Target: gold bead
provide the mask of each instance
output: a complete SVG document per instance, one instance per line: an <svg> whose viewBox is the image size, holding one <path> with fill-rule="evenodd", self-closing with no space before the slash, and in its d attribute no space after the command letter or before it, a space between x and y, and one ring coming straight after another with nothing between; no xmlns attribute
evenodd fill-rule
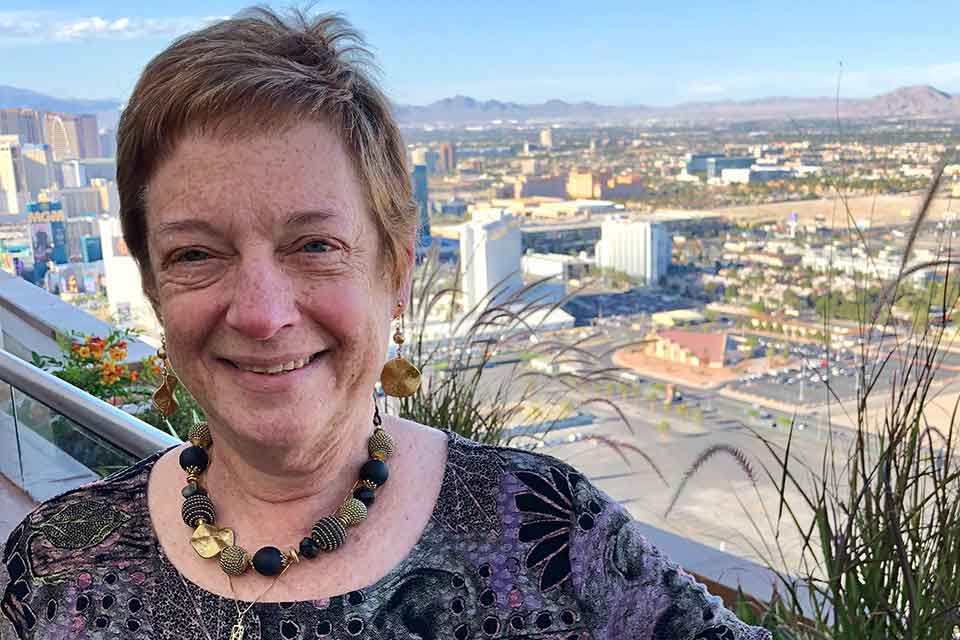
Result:
<svg viewBox="0 0 960 640"><path fill-rule="evenodd" d="M200 475L202 471L199 467L195 466L190 466L186 468L187 480L188 483L197 483Z"/></svg>
<svg viewBox="0 0 960 640"><path fill-rule="evenodd" d="M194 532L191 537L191 544L196 552L203 558L212 558L234 544L234 533L232 529L216 527L215 525L207 524L203 518L199 518Z"/></svg>
<svg viewBox="0 0 960 640"><path fill-rule="evenodd" d="M376 490L379 486L369 480L364 479L357 482L357 486L367 488L372 490Z"/></svg>
<svg viewBox="0 0 960 640"><path fill-rule="evenodd" d="M384 461L395 452L395 442L391 435L381 427L377 427L368 441L368 452L371 457L379 460Z"/></svg>
<svg viewBox="0 0 960 640"><path fill-rule="evenodd" d="M201 421L192 425L188 433L188 439L196 446L207 448L212 444L212 439L207 422Z"/></svg>
<svg viewBox="0 0 960 640"><path fill-rule="evenodd" d="M366 506L363 502L356 498L349 498L337 509L336 516L343 523L345 527L356 526L367 518L367 511Z"/></svg>
<svg viewBox="0 0 960 640"><path fill-rule="evenodd" d="M223 549L219 556L219 563L222 570L229 575L238 576L242 575L250 566L251 559L247 551L241 547L233 545Z"/></svg>

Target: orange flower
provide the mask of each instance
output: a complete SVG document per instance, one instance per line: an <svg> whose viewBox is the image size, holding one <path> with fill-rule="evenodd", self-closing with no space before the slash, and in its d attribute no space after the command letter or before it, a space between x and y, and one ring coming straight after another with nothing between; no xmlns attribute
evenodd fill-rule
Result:
<svg viewBox="0 0 960 640"><path fill-rule="evenodd" d="M127 351L125 347L114 346L109 351L109 356L111 360L119 362L125 359L127 355Z"/></svg>
<svg viewBox="0 0 960 640"><path fill-rule="evenodd" d="M86 346L83 346L78 348L77 352L80 358L86 359L90 357L90 348Z"/></svg>
<svg viewBox="0 0 960 640"><path fill-rule="evenodd" d="M131 371L129 376L131 382L135 382L139 379L139 375L137 371Z"/></svg>
<svg viewBox="0 0 960 640"><path fill-rule="evenodd" d="M71 351L75 353L78 352L81 347L78 343L73 343L71 346Z"/></svg>

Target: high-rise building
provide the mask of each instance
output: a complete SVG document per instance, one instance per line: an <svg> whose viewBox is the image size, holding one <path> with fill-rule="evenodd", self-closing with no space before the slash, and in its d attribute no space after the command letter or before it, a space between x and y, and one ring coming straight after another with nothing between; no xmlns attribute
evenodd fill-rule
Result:
<svg viewBox="0 0 960 640"><path fill-rule="evenodd" d="M632 277L641 279L649 286L656 286L662 276L666 275L671 260L672 240L668 232L660 224L619 216L606 219L601 225L601 238L596 247L596 263L600 268L611 269L625 273Z"/></svg>
<svg viewBox="0 0 960 640"><path fill-rule="evenodd" d="M411 153L411 164L415 166L420 165L426 166L428 175L433 175L439 172L439 168L440 156L438 152L424 147L416 147Z"/></svg>
<svg viewBox="0 0 960 640"><path fill-rule="evenodd" d="M418 209L419 230L418 237L421 245L428 245L430 242L430 220L429 203L428 174L426 165L415 165L412 172L412 181L413 197Z"/></svg>
<svg viewBox="0 0 960 640"><path fill-rule="evenodd" d="M95 216L103 212L101 208L101 199L99 189L92 187L79 187L75 188L66 188L43 192L43 196L52 201L59 201L65 216L68 219L79 217Z"/></svg>
<svg viewBox="0 0 960 640"><path fill-rule="evenodd" d="M104 158L115 158L117 149L116 138L116 130L111 128L107 128L105 129L100 129L98 133L100 148L99 155Z"/></svg>
<svg viewBox="0 0 960 640"><path fill-rule="evenodd" d="M514 185L514 198L541 197L548 197L565 198L567 186L566 181L562 175L535 177L533 176L523 175L518 177Z"/></svg>
<svg viewBox="0 0 960 640"><path fill-rule="evenodd" d="M32 144L30 145L23 145L22 150L23 162L27 189L30 200L37 200L40 191L59 188L58 170L54 162L51 147L45 144Z"/></svg>
<svg viewBox="0 0 960 640"><path fill-rule="evenodd" d="M55 161L70 159L96 157L100 156L100 143L96 118L93 114L67 114L47 112L44 118L44 128L46 141L52 146Z"/></svg>
<svg viewBox="0 0 960 640"><path fill-rule="evenodd" d="M122 237L119 217L101 217L99 219L102 254L108 303L111 314L118 319L120 326L140 328L150 335L159 336L161 329L151 306L145 296L137 267Z"/></svg>
<svg viewBox="0 0 960 640"><path fill-rule="evenodd" d="M116 181L116 163L114 158L85 158L79 159L64 160L61 164L62 182L64 187L85 187L90 185L95 178L110 181Z"/></svg>
<svg viewBox="0 0 960 640"><path fill-rule="evenodd" d="M686 160L686 170L688 174L692 174L705 173L707 170L707 163L710 158L724 158L726 154L722 153L696 153L688 154Z"/></svg>
<svg viewBox="0 0 960 640"><path fill-rule="evenodd" d="M552 129L548 127L541 130L539 136L540 146L547 150L551 150L553 147L553 138Z"/></svg>
<svg viewBox="0 0 960 640"><path fill-rule="evenodd" d="M0 140L0 214L22 214L29 198L21 146L17 135L1 135Z"/></svg>
<svg viewBox="0 0 960 640"><path fill-rule="evenodd" d="M443 174L450 174L456 172L457 160L456 148L453 142L440 143L439 150L439 156L438 171Z"/></svg>
<svg viewBox="0 0 960 640"><path fill-rule="evenodd" d="M119 215L120 204L119 203L119 193L115 182L99 178L95 178L90 181L90 187L97 191L99 198L99 212L114 216Z"/></svg>
<svg viewBox="0 0 960 640"><path fill-rule="evenodd" d="M43 144L44 140L41 113L32 109L22 108L9 108L0 110L0 135L15 135L19 136L21 144Z"/></svg>
<svg viewBox="0 0 960 640"><path fill-rule="evenodd" d="M722 158L713 157L706 160L706 177L709 179L722 178L722 172L726 169L750 169L757 160L751 157L720 157Z"/></svg>
<svg viewBox="0 0 960 640"><path fill-rule="evenodd" d="M575 168L570 171L567 181L567 193L571 198L578 199L598 199L602 197L602 192L604 185L610 178L609 172L599 172L584 168Z"/></svg>
<svg viewBox="0 0 960 640"><path fill-rule="evenodd" d="M61 183L64 188L75 188L87 186L87 180L84 166L80 164L79 160L66 160L59 162Z"/></svg>
<svg viewBox="0 0 960 640"><path fill-rule="evenodd" d="M85 260L84 257L89 255L84 246L85 241L84 238L93 237L98 237L100 232L99 222L97 216L84 216L66 220L68 244L67 245L68 256L74 261Z"/></svg>
<svg viewBox="0 0 960 640"><path fill-rule="evenodd" d="M521 270L522 248L522 234L518 222L507 209L486 209L474 211L471 221L462 225L460 229L460 267L465 309L469 310L499 302L522 288ZM489 295L495 288L497 293Z"/></svg>
<svg viewBox="0 0 960 640"><path fill-rule="evenodd" d="M29 233L33 250L35 274L40 278L45 273L48 263L65 264L69 261L68 249L67 228L65 217L59 202L51 201L49 202L31 202L26 205Z"/></svg>

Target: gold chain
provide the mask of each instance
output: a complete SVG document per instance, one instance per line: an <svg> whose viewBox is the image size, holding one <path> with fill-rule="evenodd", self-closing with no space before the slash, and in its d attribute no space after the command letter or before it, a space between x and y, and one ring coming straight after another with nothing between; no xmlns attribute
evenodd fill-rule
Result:
<svg viewBox="0 0 960 640"><path fill-rule="evenodd" d="M245 628L243 622L245 616L255 604L259 602L276 584L290 565L287 565L274 579L263 592L261 592L241 613L239 599L232 583L232 576L227 574L229 586L234 599L237 613L237 622L231 629L230 640L242 640L245 633Z"/></svg>

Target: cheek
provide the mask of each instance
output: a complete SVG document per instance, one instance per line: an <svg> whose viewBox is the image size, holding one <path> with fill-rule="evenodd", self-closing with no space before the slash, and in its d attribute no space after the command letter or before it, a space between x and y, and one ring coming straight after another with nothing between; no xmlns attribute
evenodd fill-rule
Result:
<svg viewBox="0 0 960 640"><path fill-rule="evenodd" d="M303 292L301 307L309 322L322 328L348 356L351 361L357 361L383 357L386 352L386 336L389 324L384 308L384 301L378 293L358 287L346 286L322 286Z"/></svg>

